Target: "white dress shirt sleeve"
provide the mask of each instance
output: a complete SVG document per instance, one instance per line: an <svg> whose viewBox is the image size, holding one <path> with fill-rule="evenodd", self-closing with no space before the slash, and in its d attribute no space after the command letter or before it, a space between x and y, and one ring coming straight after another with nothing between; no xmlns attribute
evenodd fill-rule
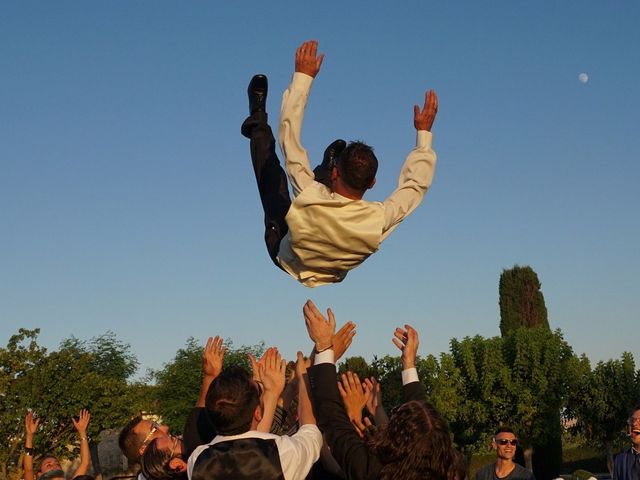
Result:
<svg viewBox="0 0 640 480"><path fill-rule="evenodd" d="M383 229L382 240L386 238L400 222L414 210L421 202L432 181L436 163L436 155L432 148L432 133L422 130L417 132L416 146L410 153L406 159L401 170L397 188L383 203L385 210L385 225Z"/></svg>
<svg viewBox="0 0 640 480"><path fill-rule="evenodd" d="M312 83L314 78L302 73L296 72L289 87L283 94L278 136L280 147L283 153L285 161L285 166L293 192L295 198L305 188L314 182L315 178L309 162L308 155L301 143L301 131L304 112Z"/></svg>
<svg viewBox="0 0 640 480"><path fill-rule="evenodd" d="M319 458L323 441L321 432L315 424L306 424L301 426L297 432L291 436L285 436L279 437L276 441L278 448L281 465L285 479L288 480L304 480L310 471L313 465Z"/></svg>

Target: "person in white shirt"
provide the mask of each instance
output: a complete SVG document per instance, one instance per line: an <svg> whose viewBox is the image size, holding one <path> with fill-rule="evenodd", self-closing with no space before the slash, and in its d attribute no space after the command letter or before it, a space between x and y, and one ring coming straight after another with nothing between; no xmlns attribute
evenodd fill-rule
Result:
<svg viewBox="0 0 640 480"><path fill-rule="evenodd" d="M270 257L275 264L305 286L312 287L341 282L350 270L358 266L379 249L380 245L399 223L419 205L432 181L437 157L431 147L432 139L431 129L438 110L438 99L433 89L426 93L424 107L414 106L414 126L417 132L416 146L408 156L401 170L397 189L383 202L371 202L363 199L365 192L374 186L378 163L372 148L361 142L353 142L343 149L341 141L334 142L327 150L323 164L330 169L330 182L319 179L311 168L307 154L301 143L302 120L312 82L319 72L324 55L317 55L317 41L306 41L297 49L293 79L283 96L279 130L279 143L285 158L285 166L294 197L293 203L288 194L287 178L275 152L275 143L266 115L267 80L264 75L256 75L248 86L250 115L244 122L241 131L251 142L251 157L265 215L265 240Z"/></svg>
<svg viewBox="0 0 640 480"><path fill-rule="evenodd" d="M280 436L258 430L262 419L264 403L271 400L277 401L284 388L286 363L278 354L266 359L262 382L254 381L247 371L239 367L228 367L212 383L207 395L206 406L210 419L218 434L210 443L196 448L186 463L189 480L242 480L269 479L300 480L305 478L319 457L322 444L322 436L317 426L301 368L297 368L299 391L299 402L298 411L300 427L293 436ZM302 353L298 353L298 364L303 363Z"/></svg>

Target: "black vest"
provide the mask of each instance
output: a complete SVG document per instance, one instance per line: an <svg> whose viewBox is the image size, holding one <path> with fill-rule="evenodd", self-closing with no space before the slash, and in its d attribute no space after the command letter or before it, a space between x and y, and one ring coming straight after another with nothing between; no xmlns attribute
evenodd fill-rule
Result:
<svg viewBox="0 0 640 480"><path fill-rule="evenodd" d="M277 446L274 439L248 438L239 439L220 442L209 446L200 453L193 466L191 480L285 480L281 465Z"/></svg>

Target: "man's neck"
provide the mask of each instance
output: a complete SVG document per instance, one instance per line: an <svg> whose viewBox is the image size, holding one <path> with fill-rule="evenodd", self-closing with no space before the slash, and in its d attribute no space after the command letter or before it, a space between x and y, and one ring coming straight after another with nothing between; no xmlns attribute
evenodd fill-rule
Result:
<svg viewBox="0 0 640 480"><path fill-rule="evenodd" d="M337 181L333 183L333 191L338 194L344 197L348 198L352 200L360 200L364 197L364 192L359 192L355 190L350 188L341 182Z"/></svg>
<svg viewBox="0 0 640 480"><path fill-rule="evenodd" d="M515 464L512 459L507 459L497 458L495 466L495 472L497 477L503 478L509 475L515 468Z"/></svg>

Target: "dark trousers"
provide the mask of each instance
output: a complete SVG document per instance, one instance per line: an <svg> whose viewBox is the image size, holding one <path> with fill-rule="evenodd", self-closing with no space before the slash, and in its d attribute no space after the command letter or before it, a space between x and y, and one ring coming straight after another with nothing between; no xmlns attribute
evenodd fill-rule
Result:
<svg viewBox="0 0 640 480"><path fill-rule="evenodd" d="M252 162L264 213L265 232L264 236L267 249L270 257L275 265L282 269L277 260L280 243L289 230L285 218L291 204L286 173L281 166L275 150L275 139L272 131L267 122L267 114L263 112L258 112L245 119L241 130L243 135L250 139L250 149Z"/></svg>

